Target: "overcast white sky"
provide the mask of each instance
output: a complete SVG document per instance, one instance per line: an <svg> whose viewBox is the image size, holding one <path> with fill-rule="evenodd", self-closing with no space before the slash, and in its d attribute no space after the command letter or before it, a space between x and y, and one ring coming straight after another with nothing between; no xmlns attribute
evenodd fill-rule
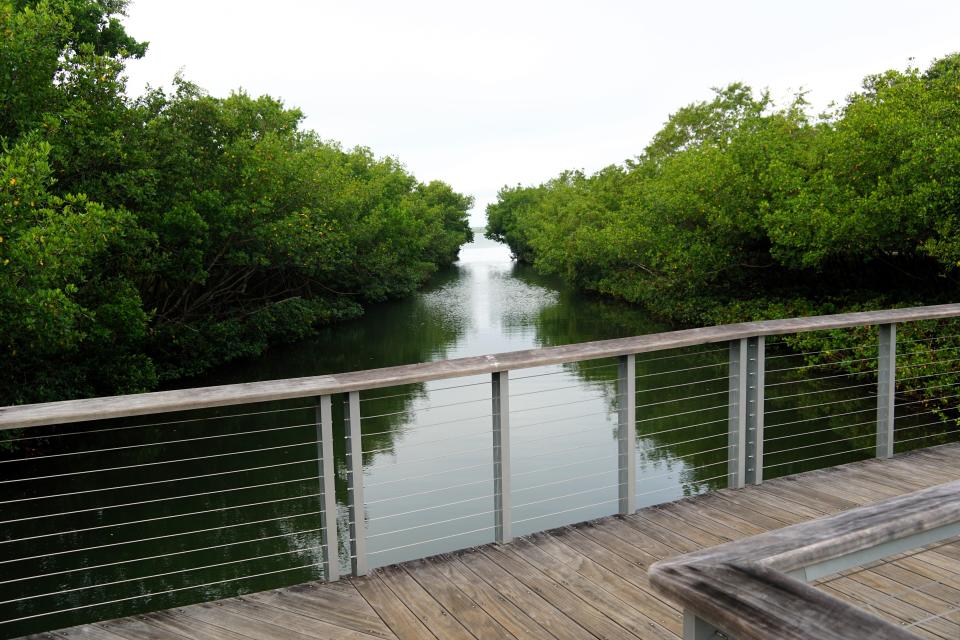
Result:
<svg viewBox="0 0 960 640"><path fill-rule="evenodd" d="M128 32L151 43L146 59L129 64L130 92L138 95L145 84L165 87L180 68L186 77L219 97L241 87L252 95L271 94L304 111L308 127L347 146L366 145L378 155L396 156L421 180L441 179L477 199L472 224L483 225L483 209L502 185L539 183L570 167L592 171L638 154L672 111L693 101L710 97L709 88L740 80L782 99L803 87L818 108L859 88L863 75L910 64L925 67L932 59L960 49L960 1L759 1L639 2L615 1L551 2L359 1L131 0Z"/></svg>

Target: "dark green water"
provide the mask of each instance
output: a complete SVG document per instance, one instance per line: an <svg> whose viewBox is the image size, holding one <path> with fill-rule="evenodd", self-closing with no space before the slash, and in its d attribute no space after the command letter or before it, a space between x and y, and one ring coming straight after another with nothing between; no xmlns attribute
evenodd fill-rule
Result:
<svg viewBox="0 0 960 640"><path fill-rule="evenodd" d="M0 638L323 578L320 568L316 430L312 402L301 400L145 419L30 429L0 459ZM373 307L364 319L330 328L311 341L276 349L254 361L235 364L184 385L197 386L332 373L641 334L667 329L636 308L579 294L510 260L506 248L482 239L462 249L461 261L413 298ZM493 539L490 383L485 375L362 393L365 517L370 565L377 566L489 542ZM607 360L510 372L514 533L518 535L612 514L617 501L617 363ZM637 493L640 507L726 485L727 351L724 344L637 356ZM869 382L834 376L811 380L803 359L775 340L768 344L766 478L872 456L876 399ZM335 457L341 566L349 565L346 469L342 405L335 399Z"/></svg>

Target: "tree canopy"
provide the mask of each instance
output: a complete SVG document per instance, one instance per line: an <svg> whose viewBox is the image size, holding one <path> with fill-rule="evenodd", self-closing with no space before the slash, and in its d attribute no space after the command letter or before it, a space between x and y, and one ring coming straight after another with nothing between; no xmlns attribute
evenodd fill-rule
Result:
<svg viewBox="0 0 960 640"><path fill-rule="evenodd" d="M221 99L178 77L171 92L151 90L137 100L126 95L124 61L146 54L146 45L127 34L122 23L125 0L0 0L0 179L0 350L5 356L0 375L0 404L151 390L164 380L192 374L235 357L259 353L272 343L304 337L321 324L359 314L367 303L410 294L439 267L455 261L459 246L472 238L466 215L473 201L442 182L420 183L395 158L378 158L366 148L346 149L303 128L303 114L270 96L252 97L240 91Z"/></svg>
<svg viewBox="0 0 960 640"><path fill-rule="evenodd" d="M869 76L841 107L813 116L801 94L783 106L739 83L715 90L712 98L677 110L638 157L589 175L572 170L536 187L505 187L488 210L488 237L507 242L516 256L545 272L559 274L580 287L643 304L658 316L686 325L909 303L930 303L952 299L957 291L960 257L960 53L937 60L925 71L914 68Z"/></svg>

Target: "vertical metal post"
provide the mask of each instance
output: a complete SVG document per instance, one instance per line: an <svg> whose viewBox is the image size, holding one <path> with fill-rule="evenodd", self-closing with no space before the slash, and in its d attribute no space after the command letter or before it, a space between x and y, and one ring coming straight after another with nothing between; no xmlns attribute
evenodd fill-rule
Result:
<svg viewBox="0 0 960 640"><path fill-rule="evenodd" d="M344 404L347 426L348 500L351 559L352 574L358 576L367 575L366 530L364 508L363 477L360 404L359 391L353 391L348 394Z"/></svg>
<svg viewBox="0 0 960 640"><path fill-rule="evenodd" d="M510 455L509 412L509 371L492 372L492 417L494 500L495 524L495 541L502 544L508 542L512 539L511 478Z"/></svg>
<svg viewBox="0 0 960 640"><path fill-rule="evenodd" d="M636 411L636 383L635 354L629 354L619 358L617 391L619 403L618 422L618 474L619 496L619 513L625 515L633 514L636 510L636 438L635 433Z"/></svg>
<svg viewBox="0 0 960 640"><path fill-rule="evenodd" d="M688 610L685 609L683 613L683 640L715 640L718 638L726 638L726 635L722 635L717 629Z"/></svg>
<svg viewBox="0 0 960 640"><path fill-rule="evenodd" d="M745 450L746 454L745 469L745 484L761 484L763 480L764 398L765 372L765 336L760 336L747 339L747 391Z"/></svg>
<svg viewBox="0 0 960 640"><path fill-rule="evenodd" d="M728 488L743 488L745 481L746 443L747 373L747 338L730 341L729 370L729 402L728 425Z"/></svg>
<svg viewBox="0 0 960 640"><path fill-rule="evenodd" d="M339 543L338 539L336 491L334 478L335 466L335 457L333 447L332 404L330 395L323 395L318 400L316 410L319 461L319 482L322 499L321 525L322 531L321 542L323 569L327 581L335 581L339 579Z"/></svg>
<svg viewBox="0 0 960 640"><path fill-rule="evenodd" d="M879 326L878 382L877 434L876 441L876 457L881 458L888 458L893 456L894 450L895 394L896 390L896 325L892 323Z"/></svg>

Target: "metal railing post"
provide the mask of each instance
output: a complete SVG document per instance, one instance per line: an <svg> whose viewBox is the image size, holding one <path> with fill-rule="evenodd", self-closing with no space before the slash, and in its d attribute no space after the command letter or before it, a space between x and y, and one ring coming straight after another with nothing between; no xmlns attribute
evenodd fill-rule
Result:
<svg viewBox="0 0 960 640"><path fill-rule="evenodd" d="M892 323L879 325L878 382L877 427L876 448L876 457L881 458L893 457L894 449L895 396L896 390L896 325Z"/></svg>
<svg viewBox="0 0 960 640"><path fill-rule="evenodd" d="M630 354L619 357L617 391L619 403L618 422L618 475L619 497L619 513L625 515L633 514L637 510L636 501L636 379L635 354Z"/></svg>
<svg viewBox="0 0 960 640"><path fill-rule="evenodd" d="M510 444L509 425L509 371L492 372L492 430L495 532L495 541L502 544L512 540Z"/></svg>
<svg viewBox="0 0 960 640"><path fill-rule="evenodd" d="M745 484L761 484L763 480L764 398L765 372L765 336L760 336L747 339L746 427L745 440Z"/></svg>
<svg viewBox="0 0 960 640"><path fill-rule="evenodd" d="M353 391L348 394L344 404L347 427L348 501L351 560L352 573L356 576L367 575L366 541L366 530L364 510L363 471L361 432L360 399L358 391Z"/></svg>
<svg viewBox="0 0 960 640"><path fill-rule="evenodd" d="M728 425L728 488L741 488L745 485L747 384L748 380L747 371L748 357L747 338L730 341L729 364L729 402Z"/></svg>
<svg viewBox="0 0 960 640"><path fill-rule="evenodd" d="M335 468L335 457L333 447L332 404L330 395L324 395L319 397L316 410L319 463L319 483L322 499L321 526L322 530L321 543L322 559L325 578L329 581L339 580L339 545L337 525L337 508L334 476Z"/></svg>

